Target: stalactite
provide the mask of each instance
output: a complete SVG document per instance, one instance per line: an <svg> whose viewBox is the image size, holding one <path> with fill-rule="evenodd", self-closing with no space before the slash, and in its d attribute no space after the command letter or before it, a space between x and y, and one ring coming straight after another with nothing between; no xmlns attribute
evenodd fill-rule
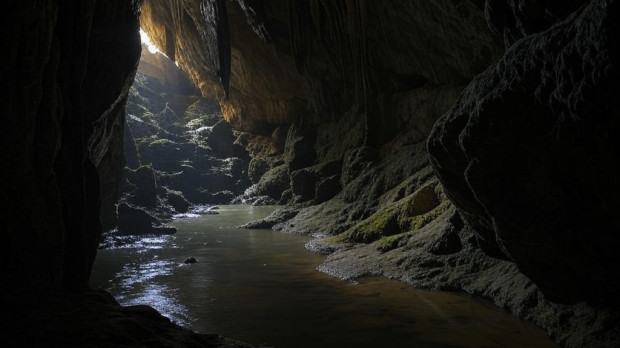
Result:
<svg viewBox="0 0 620 348"><path fill-rule="evenodd" d="M321 42L332 56L340 65L345 95L349 95L346 87L351 86L356 103L362 107L364 115L368 115L370 106L368 102L371 93L369 81L366 24L367 26L367 5L365 0L341 0L337 1L329 0L292 0L288 1L289 9L289 30L291 50L299 71L304 73L312 46L314 35ZM372 128L367 119L366 129Z"/></svg>
<svg viewBox="0 0 620 348"><path fill-rule="evenodd" d="M332 53L336 58L340 67L341 76L343 80L346 80L348 75L344 66L348 65L347 58L347 52L343 47L345 40L344 24L345 22L344 8L341 2L334 2L322 0L321 1L326 16L325 25L328 36L324 38L323 43L329 42L326 47L334 46Z"/></svg>
<svg viewBox="0 0 620 348"><path fill-rule="evenodd" d="M206 52L213 69L217 74L226 96L228 99L231 67L231 45L227 10L225 0L202 0L200 4L201 13L205 22L205 29L201 31Z"/></svg>
<svg viewBox="0 0 620 348"><path fill-rule="evenodd" d="M309 2L305 0L292 0L288 2L289 8L289 32L291 49L297 68L300 73L304 73L308 55L311 49L312 39L312 29L313 23L312 21Z"/></svg>
<svg viewBox="0 0 620 348"><path fill-rule="evenodd" d="M265 17L263 0L236 0L246 15L247 21L250 26L257 35L263 40L267 42L271 42L271 37L265 23Z"/></svg>
<svg viewBox="0 0 620 348"><path fill-rule="evenodd" d="M347 16L347 24L350 52L352 58L356 101L359 105L363 105L364 115L366 123L366 143L371 142L369 134L372 127L370 119L370 108L368 101L370 92L368 72L368 57L366 45L367 40L366 29L367 21L366 4L365 0L346 0Z"/></svg>

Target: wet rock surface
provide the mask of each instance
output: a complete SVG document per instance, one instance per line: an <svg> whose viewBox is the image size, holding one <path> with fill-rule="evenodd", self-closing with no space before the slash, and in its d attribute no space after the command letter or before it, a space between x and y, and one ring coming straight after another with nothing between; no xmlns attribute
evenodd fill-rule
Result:
<svg viewBox="0 0 620 348"><path fill-rule="evenodd" d="M543 326L561 346L615 347L619 342L617 254L618 209L617 134L618 38L616 32L617 0L536 1L313 1L141 1L114 1L83 1L77 6L59 1L22 1L8 5L9 20L4 21L8 52L2 82L8 90L3 131L2 211L7 217L8 252L2 263L2 296L9 308L6 322L29 323L46 304L23 305L55 293L85 292L101 231L119 224L115 203L122 192L121 210L134 211L138 221L124 221L169 232L161 223L173 214L204 204L226 203L241 194L243 202L291 204L273 216L254 224L318 237L307 248L331 254L320 270L345 279L381 274L416 286L465 291L486 297L518 316ZM166 330L187 334L144 308L138 316L93 305L93 315L80 322L61 321L49 331L32 329L33 337L62 338L53 332L76 332L74 324L90 328L119 345L145 345L137 337L168 340ZM134 74L139 54L138 23L188 77L168 69L175 65L161 58L149 61L149 72ZM2 335L9 345L22 345L30 337ZM117 313L129 322L120 329L114 324ZM59 303L70 306L73 300L59 299ZM139 88L130 89L135 75ZM181 338L179 345L195 345Z"/></svg>
<svg viewBox="0 0 620 348"><path fill-rule="evenodd" d="M476 78L468 87L453 107L436 125L429 139L429 150L433 165L449 197L459 209L468 225L472 226L481 245L489 254L515 262L519 269L537 284L549 300L565 303L587 302L596 306L618 306L617 290L620 286L620 272L607 266L620 263L619 255L615 250L620 226L614 212L620 208L620 185L617 178L620 173L612 164L619 155L619 140L608 131L617 128L618 110L612 99L617 90L618 73L617 36L613 24L620 13L615 2L593 1L580 12L544 32L528 36L512 46L498 64Z"/></svg>
<svg viewBox="0 0 620 348"><path fill-rule="evenodd" d="M206 347L249 348L253 346L214 334L198 334L177 325L151 307L144 305L120 306L109 293L102 290L90 290L85 293L61 296L45 300L45 304L40 300L34 301L28 306L20 308L4 307L3 317L8 319L8 315L15 314L12 310L19 310L32 316L15 316L9 321L4 321L6 332L0 340L4 347L132 347ZM24 332L28 332L28 336L23 338ZM37 312L30 312L34 308Z"/></svg>
<svg viewBox="0 0 620 348"><path fill-rule="evenodd" d="M161 54L148 52L143 46L143 57L129 95L127 107L127 129L130 136L126 138L125 150L128 160L124 173L124 183L121 187L121 196L116 211L118 231L121 235L131 234L168 233L172 230L164 224L174 215L186 213L195 205L228 204L250 186L248 174L249 155L243 146L235 143L236 137L231 127L223 118L216 102L201 97L182 71Z"/></svg>
<svg viewBox="0 0 620 348"><path fill-rule="evenodd" d="M317 240L307 247L311 250L330 254L318 270L345 280L354 280L361 277L380 276L396 279L417 287L451 291L462 291L485 298L521 318L533 322L546 329L552 339L562 346L573 347L613 347L617 344L618 332L614 328L619 317L618 312L612 309L599 309L586 304L564 305L549 301L533 282L528 278L511 262L490 258L477 245L475 233L466 226L453 221L460 219L455 208L451 206L439 218L417 231L400 236L397 242L386 248L388 236L369 244L335 243L331 240ZM433 249L444 237L447 230L455 235L461 247L437 253Z"/></svg>
<svg viewBox="0 0 620 348"><path fill-rule="evenodd" d="M611 24L618 15L616 1L526 2L489 2L464 2L452 8L447 2L434 3L444 11L440 18L453 24L448 33L460 25L447 19L453 10L459 13L459 21L475 21L483 11L485 19L460 32L467 36L475 28L493 33L489 40L481 33L472 47L463 50L446 35L440 45L422 54L424 58L409 54L425 44L423 40L412 40L403 45L412 51L398 54L409 58L396 62L388 55L373 58L373 66L364 71L365 59L351 63L358 84L367 81L372 91L341 81L313 81L330 68L313 46L339 47L328 40L312 41L312 31L303 32L303 22L311 20L299 11L291 21L299 20L293 55L314 88L308 100L317 109L303 120L316 124L305 140L313 143L316 159L299 165L285 156L304 152L301 122L295 120L285 147L284 165L289 165L290 191L283 191L297 213L285 222L275 216L253 224L318 237L307 245L307 249L330 255L320 270L347 280L380 274L421 287L465 291L487 298L515 314L547 329L551 337L563 346L614 346L618 343L617 300L612 293L620 287L617 272L608 268L616 261L617 224L613 214L619 195L613 159L619 146L608 130L617 128L615 103L609 99L617 87L617 38ZM407 37L380 36L375 30L401 26L391 12L398 8L403 14L413 8L430 16L433 11L414 1L405 5L386 4L372 15L348 20L353 55L364 53L362 42L374 48L383 46L372 41L379 36L390 46ZM331 181L324 199L318 198L318 185L330 176L316 177L317 166L339 160L338 185ZM436 55L444 44L452 45L454 61L463 62L472 70L456 68ZM323 23L325 32L338 32L336 23L312 16L313 23ZM353 94L337 93L338 102L333 101L339 84L358 87ZM408 26L430 28L434 22L417 23L413 11ZM354 31L365 20L366 31ZM382 26L386 17L395 22ZM381 65L383 73L371 73Z"/></svg>
<svg viewBox="0 0 620 348"><path fill-rule="evenodd" d="M7 53L0 68L2 72L3 112L11 120L1 129L2 160L0 204L3 218L10 216L3 228L7 251L2 253L0 299L2 329L0 333L0 346L5 347L221 347L249 347L244 344L214 335L199 335L180 327L147 306L121 307L109 294L88 289L89 275L104 224L115 219L115 206L123 170L125 105L140 55L140 44L137 1L82 1L78 3L26 0L3 5L2 34Z"/></svg>

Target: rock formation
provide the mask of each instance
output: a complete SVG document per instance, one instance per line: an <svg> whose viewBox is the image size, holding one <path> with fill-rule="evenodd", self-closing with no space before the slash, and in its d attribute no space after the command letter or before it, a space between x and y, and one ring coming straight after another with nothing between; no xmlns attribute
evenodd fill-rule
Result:
<svg viewBox="0 0 620 348"><path fill-rule="evenodd" d="M100 206L104 217L114 203L124 163L123 152L125 105L140 55L139 1L82 1L75 3L52 1L16 1L3 6L2 34L7 52L1 65L3 98L2 107L7 123L2 129L2 196L0 206L4 220L3 235L6 248L0 263L2 320L1 345L7 347L40 346L190 346L248 346L218 336L198 335L174 324L148 306L121 307L111 297L88 288L89 275L101 234Z"/></svg>
<svg viewBox="0 0 620 348"><path fill-rule="evenodd" d="M183 72L171 60L159 53L152 53L143 45L140 63L127 100L127 112L125 132L125 155L127 159L115 211L109 220L103 219L105 231L118 226L117 232L122 235L132 234L169 233L173 228L164 225L175 213L187 213L193 205L226 204L246 190L250 184L248 173L249 157L244 147L236 143L237 138L229 124L224 121L217 101L202 97ZM108 237L113 237L113 233L106 237L105 245L109 243Z"/></svg>
<svg viewBox="0 0 620 348"><path fill-rule="evenodd" d="M213 22L192 15L191 5L185 7L198 33L228 25L230 36L211 35L207 41L184 33L174 18L163 19L164 11L148 4L141 21L160 46L173 46L179 65L213 89L233 126L257 133L289 125L285 146L258 181L257 190L282 203L295 203L273 217L249 226L271 226L297 233L336 237L309 246L321 251L339 249L329 243L369 243L382 252L411 253L412 244L428 253L408 263L424 269L452 254L481 274L501 259L514 263L519 271L496 271L495 278L522 272L534 282L521 278L525 288L540 289L543 303L575 303L583 301L594 307L615 307L616 300L609 298L619 284L609 265L617 263L612 249L618 227L610 211L617 206L612 162L617 146L604 129L615 129L608 95L613 92L615 39L607 24L613 17L614 1L528 2L390 2L340 1L330 2L254 2L236 1L202 9L204 17L225 16ZM505 294L512 285L502 284L495 294L471 286L471 280L449 281L429 271L425 281L407 281L419 286L457 288L487 296L499 303L507 297L523 298L506 305L512 311L552 330L552 335L564 344L579 346L580 338L561 335L584 323L573 321L561 328L541 319L545 310L526 299L532 295ZM291 97L272 88L274 79L302 79L294 97L306 102L308 108L294 111L293 118L271 110L271 118L262 116L276 98L291 111ZM186 47L188 40L217 47L218 63L192 64L202 58ZM281 64L271 76L264 76L268 68L259 62L273 60L271 48L295 64ZM231 51L231 75L223 80L218 67ZM429 228L437 233L423 242L416 238ZM483 251L486 267L473 260L478 248ZM261 39L264 47L248 54L243 46L255 47ZM258 107L253 95L269 92ZM377 270L371 272L408 280L404 276ZM430 155L429 163L425 143L428 138ZM435 187L435 195L421 194ZM250 75L259 69L261 78Z"/></svg>
<svg viewBox="0 0 620 348"><path fill-rule="evenodd" d="M194 152L204 158L180 169L158 157L149 158L154 166L199 177L208 176L220 187L237 184L200 166L211 158L241 158L230 161L229 172L246 173L257 194L287 205L267 219L249 225L318 236L307 248L330 254L321 271L344 278L381 274L418 286L465 291L486 297L521 317L542 325L561 346L616 346L618 342L618 253L618 185L615 94L618 82L617 0L448 1L272 0L83 1L77 5L51 0L21 2L9 5L3 31L8 48L2 74L7 97L3 105L8 124L3 129L2 209L9 248L2 261L4 321L23 329L38 308L54 314L52 303L76 303L58 294L88 294L88 277L104 221L112 218L124 166L123 143L161 133L154 121L125 133L125 106L140 52L138 25L148 33L154 43L190 77L188 82L160 70L163 61L151 61L151 72L189 92L194 84L202 96L216 99L226 121L208 129L239 146L232 150L214 138L201 144L211 152ZM130 145L126 163L136 170L151 146L174 153L182 141L171 136L158 136L158 140ZM158 123L182 112L199 112L205 105L189 103L188 98L171 98L154 113ZM154 204L152 190L174 185L176 176L140 169L135 178L151 175L160 181L133 193L147 206ZM138 309L141 318L149 318L190 340L202 340ZM24 343L23 337L1 337L10 344Z"/></svg>
<svg viewBox="0 0 620 348"><path fill-rule="evenodd" d="M529 30L530 34L513 44L498 63L472 81L453 107L436 125L429 141L429 150L434 166L451 201L455 203L464 218L475 230L481 245L489 254L515 262L521 271L537 284L549 300L565 303L584 301L599 306L618 305L616 291L620 285L620 272L608 266L620 262L618 253L614 251L620 224L614 212L620 205L620 184L616 178L620 173L613 163L620 153L618 139L609 132L617 127L617 111L611 99L617 89L618 73L617 36L613 24L619 13L615 2L593 1L563 21L559 18Z"/></svg>

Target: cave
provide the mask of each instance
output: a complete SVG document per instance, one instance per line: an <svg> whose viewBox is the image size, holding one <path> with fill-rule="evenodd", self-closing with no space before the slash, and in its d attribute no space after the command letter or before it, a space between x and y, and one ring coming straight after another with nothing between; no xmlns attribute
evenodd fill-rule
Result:
<svg viewBox="0 0 620 348"><path fill-rule="evenodd" d="M243 226L314 236L307 249L327 255L318 271L349 281L370 275L395 279L417 288L458 291L478 296L543 329L561 347L615 347L619 345L620 233L620 179L618 125L619 112L613 101L619 82L618 5L615 0L442 0L438 1L292 0L124 0L66 2L55 0L22 0L4 5L3 36L8 49L2 63L3 107L7 126L2 128L2 215L7 247L1 256L2 346L139 346L184 347L251 346L217 334L199 334L175 324L148 305L121 306L110 293L90 286L91 271L106 231L117 226L130 230L146 225L150 232L173 233L158 205L164 200L180 210L192 203L228 204L252 185L255 198L281 206L271 215ZM151 61L150 72L175 85L157 116L159 121L194 110L220 115L207 127L221 136L207 143L210 152L197 154L183 170L215 184L197 191L191 181L153 170L170 164L144 149L178 150L182 141L151 137L131 126L138 106L130 101L133 83L146 75L137 68L143 50L140 29L167 58ZM136 186L141 207L152 208L140 223L123 221L122 216L146 213L121 199L127 181L148 183ZM216 163L226 170L207 173Z"/></svg>

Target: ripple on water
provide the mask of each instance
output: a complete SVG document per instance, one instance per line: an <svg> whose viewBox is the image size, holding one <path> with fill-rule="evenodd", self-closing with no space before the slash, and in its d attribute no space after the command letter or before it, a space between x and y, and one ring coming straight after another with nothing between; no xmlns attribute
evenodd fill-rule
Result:
<svg viewBox="0 0 620 348"><path fill-rule="evenodd" d="M122 235L115 231L111 231L104 235L104 239L100 244L100 249L126 249L147 250L152 249L173 248L177 246L173 242L176 236L172 235Z"/></svg>
<svg viewBox="0 0 620 348"><path fill-rule="evenodd" d="M124 287L131 286L138 284L142 284L155 278L154 277L171 275L173 271L173 267L177 264L167 260L155 260L145 263L131 263L124 266L122 271L118 275L118 279L120 280L120 284Z"/></svg>
<svg viewBox="0 0 620 348"><path fill-rule="evenodd" d="M180 325L189 325L192 319L186 306L182 304L178 301L178 291L161 281L163 277L171 276L180 263L167 260L159 260L156 255L153 259L147 262L134 262L124 265L122 270L117 275L117 281L109 290L116 295L118 301L123 305L129 305L148 304L156 309L165 316Z"/></svg>
<svg viewBox="0 0 620 348"><path fill-rule="evenodd" d="M249 230L235 228L240 224L266 216L271 212L262 207L224 206L220 214L173 221L179 232L173 236L149 237L117 249L100 251L91 279L106 287L123 305L148 304L169 318L198 332L213 332L253 343L259 342L280 347L352 346L361 347L391 346L396 347L498 347L513 346L554 347L542 331L531 327L497 308L463 294L421 291L385 278L343 282L315 270L325 257L305 250L304 245L309 238L268 230ZM189 265L182 263L189 256L197 257L198 263Z"/></svg>
<svg viewBox="0 0 620 348"><path fill-rule="evenodd" d="M147 283L138 295L128 293L122 294L117 296L117 300L122 304L127 306L134 305L140 305L147 304L158 310L160 313L179 325L188 326L194 319L189 314L188 308L176 300L178 296L177 291L165 285L157 283Z"/></svg>

